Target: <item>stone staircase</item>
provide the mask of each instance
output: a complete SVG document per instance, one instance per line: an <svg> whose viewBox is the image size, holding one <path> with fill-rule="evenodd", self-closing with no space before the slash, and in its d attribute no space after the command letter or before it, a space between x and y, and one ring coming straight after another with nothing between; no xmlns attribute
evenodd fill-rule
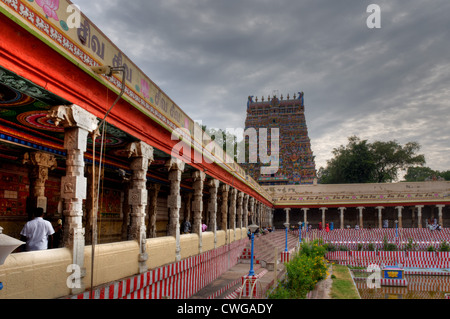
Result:
<svg viewBox="0 0 450 319"><path fill-rule="evenodd" d="M281 252L285 250L285 231L274 231L274 232L255 237L254 244L254 269L255 275L259 277L257 288L258 294L257 298L264 298L266 292L275 282L275 274L278 280L284 275L284 266L280 261ZM248 274L250 269L251 241L249 240L247 245L244 249L237 265L233 267L217 279L192 296L191 299L238 299L241 298L242 278ZM288 250L294 249L298 242L298 238L291 234L288 234ZM277 272L275 273L275 247L277 251Z"/></svg>
<svg viewBox="0 0 450 319"><path fill-rule="evenodd" d="M277 250L277 259L280 260L281 252L285 250L286 242L286 236L285 231L274 231L274 232L259 236L255 237L254 242L254 264L261 264L265 269L267 264L274 263L275 259L275 247ZM240 261L243 263L250 263L251 255L251 241L249 240L248 244L244 249L241 256ZM289 233L288 236L288 251L297 246L298 242L298 238Z"/></svg>

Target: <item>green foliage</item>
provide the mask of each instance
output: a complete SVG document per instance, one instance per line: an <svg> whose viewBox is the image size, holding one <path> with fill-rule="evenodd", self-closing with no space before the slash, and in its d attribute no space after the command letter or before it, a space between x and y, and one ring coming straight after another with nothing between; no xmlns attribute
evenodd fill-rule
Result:
<svg viewBox="0 0 450 319"><path fill-rule="evenodd" d="M414 241L412 238L409 238L407 243L404 248L407 251L413 251L417 250L418 246Z"/></svg>
<svg viewBox="0 0 450 319"><path fill-rule="evenodd" d="M439 251L443 252L447 252L450 251L450 246L448 242L444 241L441 244L440 249L439 247Z"/></svg>
<svg viewBox="0 0 450 319"><path fill-rule="evenodd" d="M436 170L432 170L431 168L427 167L409 167L405 176L404 177L406 182L416 182L434 180L450 180L450 171L445 171L441 172Z"/></svg>
<svg viewBox="0 0 450 319"><path fill-rule="evenodd" d="M285 279L279 283L277 287L268 297L270 299L305 299L308 292L314 289L317 282L326 278L328 266L324 256L327 250L327 246L319 245L317 240L313 242L305 243L302 244L300 252L292 257L289 263L286 263L286 270L287 274Z"/></svg>
<svg viewBox="0 0 450 319"><path fill-rule="evenodd" d="M420 145L415 142L409 142L403 146L394 141L383 142L378 140L371 144L366 140L361 140L359 137L353 136L349 138L347 146L341 146L333 151L334 158L327 161L327 167L319 169L318 173L319 183L324 184L355 183L380 183L391 182L397 180L397 174L400 169L405 169L417 165L422 165L426 162L424 155L419 155L415 154L420 150Z"/></svg>
<svg viewBox="0 0 450 319"><path fill-rule="evenodd" d="M396 244L392 243L388 243L387 238L385 235L383 242L383 250L386 251L397 251L398 249Z"/></svg>
<svg viewBox="0 0 450 319"><path fill-rule="evenodd" d="M427 247L427 251L432 252L436 251L435 250L434 246L431 245Z"/></svg>
<svg viewBox="0 0 450 319"><path fill-rule="evenodd" d="M238 155L240 150L238 146L241 142L237 142L237 136L231 133L226 130L213 128L209 128L205 125L202 125L202 130L213 140L220 146L221 146L224 153L226 152L229 156L233 157L236 162L238 161ZM218 156L223 156L220 154L215 154Z"/></svg>

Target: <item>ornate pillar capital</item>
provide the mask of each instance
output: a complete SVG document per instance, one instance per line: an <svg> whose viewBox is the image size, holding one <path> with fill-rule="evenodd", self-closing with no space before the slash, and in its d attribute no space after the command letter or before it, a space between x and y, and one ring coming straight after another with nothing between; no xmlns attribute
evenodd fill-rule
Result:
<svg viewBox="0 0 450 319"><path fill-rule="evenodd" d="M38 166L49 169L54 170L57 166L57 162L55 156L52 154L47 153L43 152L32 152L30 153L25 153L24 155L23 164L25 164L33 166Z"/></svg>
<svg viewBox="0 0 450 319"><path fill-rule="evenodd" d="M171 171L179 171L183 172L185 169L185 163L181 160L177 158L173 157L166 161L165 167L168 169L169 173Z"/></svg>
<svg viewBox="0 0 450 319"><path fill-rule="evenodd" d="M30 188L30 196L33 200L33 204L37 207L43 208L46 213L47 211L47 198L45 195L45 184L48 179L49 170L54 170L57 166L57 162L55 156L51 154L43 152L38 152L24 153L23 164L24 164L29 166Z"/></svg>
<svg viewBox="0 0 450 319"><path fill-rule="evenodd" d="M141 157L149 160L149 166L153 160L153 154L154 150L153 147L144 142L140 141L139 142L135 142L131 143L127 146L125 151L128 156L128 158L136 158Z"/></svg>
<svg viewBox="0 0 450 319"><path fill-rule="evenodd" d="M205 173L201 171L194 171L192 174L192 178L194 182L200 181L203 182L206 180L206 173Z"/></svg>
<svg viewBox="0 0 450 319"><path fill-rule="evenodd" d="M96 117L76 104L67 106L65 105L57 106L53 107L49 112L47 116L48 118L52 119L56 126L62 126L65 128L72 128L74 127L81 128L89 132L93 132L97 129L98 125L98 121Z"/></svg>

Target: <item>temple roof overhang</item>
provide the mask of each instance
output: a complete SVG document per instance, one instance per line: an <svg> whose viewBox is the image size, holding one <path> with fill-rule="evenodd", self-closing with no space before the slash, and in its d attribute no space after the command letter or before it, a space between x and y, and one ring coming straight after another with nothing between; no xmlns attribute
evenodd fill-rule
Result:
<svg viewBox="0 0 450 319"><path fill-rule="evenodd" d="M157 149L161 158L167 157L179 141L172 139L172 132L177 131L191 136L189 159L195 158L195 154L200 153L209 158L209 163L189 161L190 167L207 172L210 177L218 179L254 197L265 204L271 206L271 199L267 192L236 163L228 158L208 153L202 140L196 139L195 133L200 127L137 66L82 13L79 26L71 27L69 22L73 11L66 10L72 5L70 1L60 0L54 16L48 16L36 1L12 1L0 0L0 28L2 32L2 41L0 45L0 71L3 76L2 84L5 92L12 89L24 99L30 98L28 112L24 104L19 108L3 105L0 117L11 136L4 136L3 144L13 148L34 146L64 157L64 150L61 143L61 132L47 122L40 116L33 118L35 127L30 130L31 112L47 112L50 106L76 104L98 117L102 119L121 90L122 74L98 75L91 68L104 65L123 68L125 73L125 93L108 118L110 140L131 141L142 140ZM125 161L121 163L110 158L112 165L128 165Z"/></svg>
<svg viewBox="0 0 450 319"><path fill-rule="evenodd" d="M321 184L307 185L301 185L267 186L264 188L272 197L275 208L299 208L332 207L402 206L450 204L450 182L444 181L431 181L427 182L411 182L368 184L339 184L325 185Z"/></svg>

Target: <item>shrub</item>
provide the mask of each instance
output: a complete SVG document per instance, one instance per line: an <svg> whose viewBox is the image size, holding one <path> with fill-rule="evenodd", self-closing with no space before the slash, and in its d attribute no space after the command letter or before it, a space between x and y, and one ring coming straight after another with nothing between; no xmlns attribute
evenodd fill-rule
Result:
<svg viewBox="0 0 450 319"><path fill-rule="evenodd" d="M427 251L431 252L435 251L435 250L434 246L431 245L427 247Z"/></svg>
<svg viewBox="0 0 450 319"><path fill-rule="evenodd" d="M271 299L305 299L308 292L314 289L317 282L326 278L328 266L324 256L326 252L326 246L318 245L317 241L308 243L302 245L300 252L292 257L289 263L286 264L286 277L283 281L279 282L278 286L268 297Z"/></svg>
<svg viewBox="0 0 450 319"><path fill-rule="evenodd" d="M408 242L405 246L405 250L409 251L413 251L417 250L418 245L417 245L411 237L410 239L409 237Z"/></svg>
<svg viewBox="0 0 450 319"><path fill-rule="evenodd" d="M386 243L388 244L384 245L384 250L387 251L397 251L398 249L396 244L392 243Z"/></svg>
<svg viewBox="0 0 450 319"><path fill-rule="evenodd" d="M397 248L396 244L392 243L388 243L387 236L385 236L383 242L383 250L386 251L396 251L397 249Z"/></svg>
<svg viewBox="0 0 450 319"><path fill-rule="evenodd" d="M444 240L441 244L440 249L439 247L439 251L443 252L447 252L450 251L450 247L449 243L448 243L445 241Z"/></svg>

